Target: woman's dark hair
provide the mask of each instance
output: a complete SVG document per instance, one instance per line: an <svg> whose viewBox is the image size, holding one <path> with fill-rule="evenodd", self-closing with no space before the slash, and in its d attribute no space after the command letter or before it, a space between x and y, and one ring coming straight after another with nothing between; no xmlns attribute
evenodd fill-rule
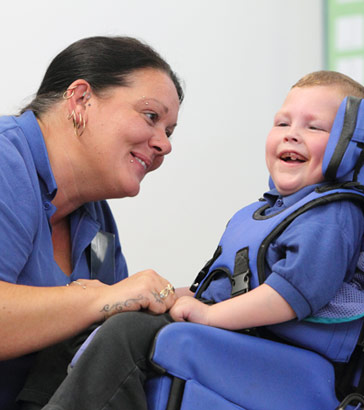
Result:
<svg viewBox="0 0 364 410"><path fill-rule="evenodd" d="M158 53L149 46L134 38L128 37L111 37L97 36L79 40L69 46L57 55L50 64L34 99L20 111L32 110L37 117L44 113L59 100L72 82L78 79L85 79L91 86L96 95L113 86L128 86L128 75L139 69L152 68L165 72L171 79L175 85L180 102L182 102L184 96L182 88L178 78L169 65Z"/></svg>

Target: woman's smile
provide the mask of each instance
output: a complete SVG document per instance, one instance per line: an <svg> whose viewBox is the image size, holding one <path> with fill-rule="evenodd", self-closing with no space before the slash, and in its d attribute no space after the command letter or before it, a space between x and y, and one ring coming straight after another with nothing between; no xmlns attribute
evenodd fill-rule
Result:
<svg viewBox="0 0 364 410"><path fill-rule="evenodd" d="M174 85L169 76L159 70L151 69L144 69L131 74L128 86L115 88L109 97L99 99L95 97L96 101L89 110L89 119L84 138L86 144L88 167L96 175L94 179L98 184L103 196L111 198L130 196L134 196L139 192L140 183L146 174L156 169L162 164L164 156L171 152L171 144L169 138L176 126L179 107L179 99Z"/></svg>

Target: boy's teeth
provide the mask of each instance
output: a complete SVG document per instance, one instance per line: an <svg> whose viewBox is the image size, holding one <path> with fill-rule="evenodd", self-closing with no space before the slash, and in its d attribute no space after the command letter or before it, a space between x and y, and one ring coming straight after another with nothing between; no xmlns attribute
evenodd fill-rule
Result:
<svg viewBox="0 0 364 410"><path fill-rule="evenodd" d="M295 153L287 152L288 153L284 153L281 158L285 160L287 160L296 161L296 160L300 161L302 160L299 155Z"/></svg>

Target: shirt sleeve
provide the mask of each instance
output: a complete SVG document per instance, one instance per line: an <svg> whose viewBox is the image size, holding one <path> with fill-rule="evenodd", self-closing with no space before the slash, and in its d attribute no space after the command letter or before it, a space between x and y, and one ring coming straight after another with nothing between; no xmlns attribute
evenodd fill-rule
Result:
<svg viewBox="0 0 364 410"><path fill-rule="evenodd" d="M296 218L287 228L270 246L267 253L267 268L271 273L265 282L279 293L290 305L295 312L298 319L302 319L314 313L330 301L344 281L349 281L353 276L359 255L363 233L363 214L359 206L352 202L343 200L315 207Z"/></svg>

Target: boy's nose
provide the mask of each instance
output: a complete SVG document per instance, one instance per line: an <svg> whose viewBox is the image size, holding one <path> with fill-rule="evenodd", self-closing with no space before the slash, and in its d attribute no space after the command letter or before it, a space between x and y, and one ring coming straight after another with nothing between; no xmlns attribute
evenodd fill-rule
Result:
<svg viewBox="0 0 364 410"><path fill-rule="evenodd" d="M298 142L298 138L294 136L288 135L287 134L284 138L284 141L287 142Z"/></svg>
<svg viewBox="0 0 364 410"><path fill-rule="evenodd" d="M301 138L299 133L297 129L290 127L292 128L289 128L284 136L284 142L292 142L297 143L301 141Z"/></svg>

